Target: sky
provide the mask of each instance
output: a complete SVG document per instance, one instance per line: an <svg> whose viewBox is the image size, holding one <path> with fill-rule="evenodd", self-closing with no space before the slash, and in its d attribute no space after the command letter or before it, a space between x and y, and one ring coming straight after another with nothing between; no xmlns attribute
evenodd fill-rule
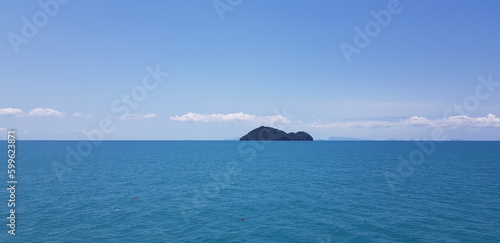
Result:
<svg viewBox="0 0 500 243"><path fill-rule="evenodd" d="M376 140L396 139L473 140L500 140L500 14L500 2L492 0L476 1L434 1L412 0L351 1L343 0L291 1L287 0L143 1L78 1L58 0L22 1L0 1L0 133L7 133L7 129L16 129L18 138L27 140L90 139L217 140L238 138L260 125L276 127L287 132L306 131L316 139L353 138Z"/></svg>

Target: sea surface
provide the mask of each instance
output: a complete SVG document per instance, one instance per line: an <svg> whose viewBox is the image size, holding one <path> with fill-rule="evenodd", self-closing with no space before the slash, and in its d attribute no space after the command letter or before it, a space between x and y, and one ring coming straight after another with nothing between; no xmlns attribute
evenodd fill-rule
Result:
<svg viewBox="0 0 500 243"><path fill-rule="evenodd" d="M187 141L17 141L16 237L7 234L9 192L5 189L0 192L1 227L0 242L500 242L500 142L466 142L332 141L294 142ZM7 142L3 141L0 150L4 155L0 177L7 188Z"/></svg>

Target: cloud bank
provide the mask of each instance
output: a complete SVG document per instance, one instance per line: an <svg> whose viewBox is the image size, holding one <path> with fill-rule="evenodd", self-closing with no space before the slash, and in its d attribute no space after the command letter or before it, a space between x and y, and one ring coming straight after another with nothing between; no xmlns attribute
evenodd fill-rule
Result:
<svg viewBox="0 0 500 243"><path fill-rule="evenodd" d="M148 113L150 114L123 114L123 115L119 117L119 119L124 120L131 120L146 119L155 118L157 115L153 113Z"/></svg>
<svg viewBox="0 0 500 243"><path fill-rule="evenodd" d="M22 114L22 110L21 109L11 108L0 108L0 115L17 115Z"/></svg>
<svg viewBox="0 0 500 243"><path fill-rule="evenodd" d="M61 117L65 116L65 114L59 111L53 109L47 108L35 108L28 113L28 116L36 116L51 117L49 116L57 117Z"/></svg>
<svg viewBox="0 0 500 243"><path fill-rule="evenodd" d="M72 114L72 117L76 118L91 119L93 118L93 115L89 114L87 114L80 112L76 112Z"/></svg>
<svg viewBox="0 0 500 243"><path fill-rule="evenodd" d="M454 116L438 119L429 119L425 117L417 116L413 116L409 118L392 121L380 120L359 120L351 121L323 122L320 120L310 123L306 123L299 121L295 121L281 115L261 116L247 114L242 112L225 114L202 114L190 112L181 116L177 115L169 118L172 120L183 122L243 122L263 124L285 124L327 129L332 128L366 128L370 129L387 128L400 128L423 127L431 128L436 127L456 129L459 128L500 128L500 118L493 114L489 114L484 117Z"/></svg>
<svg viewBox="0 0 500 243"><path fill-rule="evenodd" d="M493 114L489 114L484 117L454 116L432 120L424 117L414 116L407 119L402 119L398 121L380 121L376 120L368 121L359 121L337 122L326 123L316 122L310 125L313 127L320 128L394 128L417 127L426 127L457 128L500 128L500 119Z"/></svg>
<svg viewBox="0 0 500 243"><path fill-rule="evenodd" d="M49 108L36 108L28 112L27 116L31 116L34 117L38 116L45 117L64 117L67 115L66 114L57 110ZM3 115L12 115L19 118L25 116L25 115L21 109L15 108L0 108L0 116ZM78 118L88 119L92 119L94 115L80 112L75 112L71 114L71 117Z"/></svg>
<svg viewBox="0 0 500 243"><path fill-rule="evenodd" d="M233 122L237 121L242 122L258 123L267 124L277 124L275 123L287 124L292 122L287 118L281 115L262 116L264 117L248 114L246 114L241 112L237 113L221 114L199 114L190 112L186 114L181 116L176 116L170 117L171 120L185 122Z"/></svg>

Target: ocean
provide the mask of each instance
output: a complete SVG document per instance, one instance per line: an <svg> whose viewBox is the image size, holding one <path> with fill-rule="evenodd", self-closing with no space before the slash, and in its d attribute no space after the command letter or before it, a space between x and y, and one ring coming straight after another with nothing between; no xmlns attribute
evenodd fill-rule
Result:
<svg viewBox="0 0 500 243"><path fill-rule="evenodd" d="M26 141L17 141L16 160L16 236L8 234L9 226L8 189L0 192L2 223L1 242L498 242L500 238L500 142L326 141L301 142L223 141ZM7 182L7 156L4 156L0 178ZM6 155L7 141L0 151Z"/></svg>

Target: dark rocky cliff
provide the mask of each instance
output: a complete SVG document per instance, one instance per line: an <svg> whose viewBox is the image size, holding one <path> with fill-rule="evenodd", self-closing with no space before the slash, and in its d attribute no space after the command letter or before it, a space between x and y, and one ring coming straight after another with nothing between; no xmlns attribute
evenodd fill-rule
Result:
<svg viewBox="0 0 500 243"><path fill-rule="evenodd" d="M271 127L261 126L261 127L254 129L244 136L240 138L240 141L256 140L267 141L313 141L313 138L308 133L301 131L295 133L294 132L288 133L284 133L286 132Z"/></svg>

